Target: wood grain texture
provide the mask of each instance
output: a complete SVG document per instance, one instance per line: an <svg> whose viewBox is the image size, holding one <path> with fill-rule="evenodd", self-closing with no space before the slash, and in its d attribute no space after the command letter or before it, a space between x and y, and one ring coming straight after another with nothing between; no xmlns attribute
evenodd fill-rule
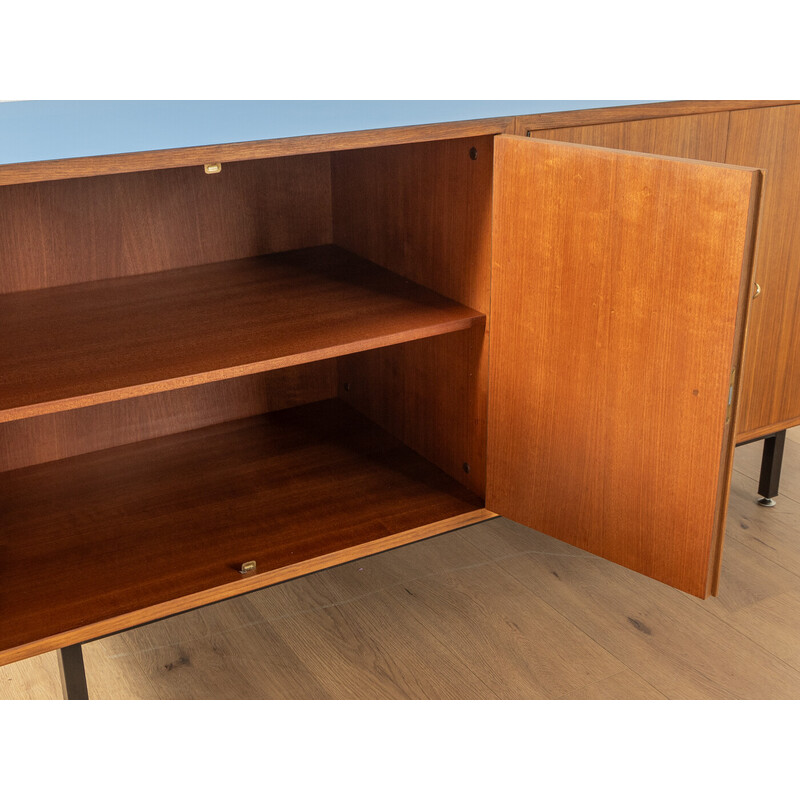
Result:
<svg viewBox="0 0 800 800"><path fill-rule="evenodd" d="M410 143L452 139L505 132L513 128L514 116L478 120L410 126L387 129L296 137L289 138L134 153L0 165L0 185L17 184L192 166L201 167L206 163L244 161Z"/></svg>
<svg viewBox="0 0 800 800"><path fill-rule="evenodd" d="M330 160L327 154L300 157L227 164L219 175L206 175L201 167L142 172L136 174L3 187L0 193L0 293L139 274L224 261L331 243L330 182Z"/></svg>
<svg viewBox="0 0 800 800"><path fill-rule="evenodd" d="M493 138L484 136L448 141L336 153L331 155L334 243L433 290L484 313L488 311L491 270Z"/></svg>
<svg viewBox="0 0 800 800"><path fill-rule="evenodd" d="M782 106L799 102L794 100L687 100L613 107L602 109L590 109L520 116L516 117L514 129L506 132L521 135L528 135L529 131L534 131L571 126L591 125L699 114L763 107Z"/></svg>
<svg viewBox="0 0 800 800"><path fill-rule="evenodd" d="M333 229L335 243L482 313L488 313L490 300L493 137L474 137L466 139L332 154ZM441 341L383 350L362 357L342 360L339 384L349 383L352 391L339 395L376 421L411 447L482 497L485 491L485 456L488 341L477 326L468 334L448 337Z"/></svg>
<svg viewBox="0 0 800 800"><path fill-rule="evenodd" d="M757 437L761 437L787 429L787 428L800 425L800 417L770 424L754 430L740 433L737 437L737 443L743 443L747 442Z"/></svg>
<svg viewBox="0 0 800 800"><path fill-rule="evenodd" d="M800 105L785 105L769 108L613 123L587 125L531 132L538 138L617 148L627 150L721 162L763 168L767 171L760 221L756 271L762 293L752 307L744 365L738 441L780 430L800 421L800 333L796 321L800 316L800 239L795 233L797 210L800 206L800 170L796 156L800 142Z"/></svg>
<svg viewBox="0 0 800 800"><path fill-rule="evenodd" d="M335 397L338 391L336 358L268 372L78 409L13 421L0 425L0 472L167 435L319 401Z"/></svg>
<svg viewBox="0 0 800 800"><path fill-rule="evenodd" d="M628 669L585 687L560 697L561 700L614 700L618 699L635 700L652 700L667 699L666 695L658 691L632 670Z"/></svg>
<svg viewBox="0 0 800 800"><path fill-rule="evenodd" d="M797 699L800 695L800 672L788 664L779 653L753 640L746 632L735 629L736 612L713 608L719 599L698 600L600 558L583 557L572 548L561 549L552 539L500 519L455 535L479 546L487 559L494 559L524 587L558 610L561 616L583 632L654 689L671 699ZM741 572L746 573L750 556L740 548L731 551L733 558L739 560ZM758 590L764 573L754 569L747 588ZM727 570L724 566L722 597L728 592ZM784 630L796 627L792 620L784 620ZM618 699L636 696L620 693Z"/></svg>
<svg viewBox="0 0 800 800"><path fill-rule="evenodd" d="M480 500L369 421L336 400L319 403L0 474L2 565L0 569L0 662L6 662L241 593L488 517ZM258 562L258 575L242 578L237 567L252 558Z"/></svg>
<svg viewBox="0 0 800 800"><path fill-rule="evenodd" d="M502 518L319 572L90 643L84 647L90 693L94 699L318 699L437 698L454 699L539 698L633 700L665 696L671 699L800 699L800 503L800 472L785 475L786 501L769 510L753 503L753 485L758 476L759 444L737 447L720 596L701 601ZM57 699L60 689L54 652L0 667L0 699ZM800 444L787 439L787 464L799 460Z"/></svg>
<svg viewBox="0 0 800 800"><path fill-rule="evenodd" d="M800 224L800 106L785 107L735 112L731 114L726 162L764 168L766 172L763 208L756 259L756 278L762 289L760 296L753 302L744 364L742 409L737 432L740 440L787 427L800 421Z"/></svg>
<svg viewBox="0 0 800 800"><path fill-rule="evenodd" d="M484 316L337 248L320 247L286 253L152 274L0 296L0 314L5 328L0 344L0 421L8 421L299 364L467 328Z"/></svg>
<svg viewBox="0 0 800 800"><path fill-rule="evenodd" d="M469 330L344 357L338 360L339 397L392 433L407 445L479 496L484 497L486 488L486 366L488 342L482 326L475 326Z"/></svg>
<svg viewBox="0 0 800 800"><path fill-rule="evenodd" d="M577 126L530 132L534 138L569 142L669 156L724 162L725 158L729 112L719 112L621 122Z"/></svg>
<svg viewBox="0 0 800 800"><path fill-rule="evenodd" d="M490 382L487 508L695 595L707 595L716 530L724 526L726 467L734 442L726 416L730 375L741 348L740 296L746 296L751 274L751 226L761 179L758 171L514 137L501 137L496 144L495 224Z"/></svg>
<svg viewBox="0 0 800 800"><path fill-rule="evenodd" d="M407 593L404 586L395 587L392 592L396 599L406 592L405 612L439 642L445 642L458 661L469 665L486 683L486 695L504 699L520 698L520 688L524 687L524 697L554 699L619 671L621 664L601 649L527 588L523 587L489 559L474 557L470 569L439 571L431 578L414 581ZM491 640L481 636L498 616L502 622L493 626Z"/></svg>
<svg viewBox="0 0 800 800"><path fill-rule="evenodd" d="M128 695L168 699L179 695L186 698L235 700L243 696L255 696L264 684L280 687L288 699L325 699L326 693L306 664L266 626L257 628L254 623L257 619L248 595L206 607L201 636L205 642L198 647L195 642L180 639L184 615L163 620L164 629L145 626L131 632L139 645L136 652L115 647L109 650L103 646L107 639L85 647L91 674L108 675L109 669L104 661L122 659L126 667L121 674L133 676L139 685L127 690ZM98 696L105 688L101 685L97 687ZM226 624L232 635L226 635Z"/></svg>

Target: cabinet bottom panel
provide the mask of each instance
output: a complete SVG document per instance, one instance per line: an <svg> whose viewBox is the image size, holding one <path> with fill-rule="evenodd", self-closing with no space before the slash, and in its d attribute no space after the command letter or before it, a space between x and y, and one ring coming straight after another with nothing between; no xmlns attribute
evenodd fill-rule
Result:
<svg viewBox="0 0 800 800"><path fill-rule="evenodd" d="M341 401L329 400L0 474L0 665L107 634L490 518L479 498ZM256 562L252 571L240 572L247 562Z"/></svg>

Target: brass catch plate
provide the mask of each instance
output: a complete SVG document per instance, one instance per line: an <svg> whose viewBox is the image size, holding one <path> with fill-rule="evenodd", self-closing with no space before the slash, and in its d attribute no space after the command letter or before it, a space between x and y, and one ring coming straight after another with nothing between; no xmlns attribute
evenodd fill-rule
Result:
<svg viewBox="0 0 800 800"><path fill-rule="evenodd" d="M254 574L257 569L257 565L255 560L251 560L243 563L240 568L239 572L244 575Z"/></svg>
<svg viewBox="0 0 800 800"><path fill-rule="evenodd" d="M205 164L204 169L206 174L216 174L221 172L222 165L219 161L215 163Z"/></svg>

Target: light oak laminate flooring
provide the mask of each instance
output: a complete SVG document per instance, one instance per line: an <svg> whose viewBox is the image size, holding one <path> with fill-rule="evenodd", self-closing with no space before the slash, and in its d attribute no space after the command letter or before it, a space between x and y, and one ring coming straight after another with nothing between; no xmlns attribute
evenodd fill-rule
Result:
<svg viewBox="0 0 800 800"><path fill-rule="evenodd" d="M794 429L787 440L781 492L776 508L764 509L754 503L761 448L759 443L737 448L719 597L701 601L504 519L496 519L84 645L89 691L95 699L387 699L391 698L464 699L800 699L800 429ZM58 699L61 693L55 652L0 668L0 699Z"/></svg>

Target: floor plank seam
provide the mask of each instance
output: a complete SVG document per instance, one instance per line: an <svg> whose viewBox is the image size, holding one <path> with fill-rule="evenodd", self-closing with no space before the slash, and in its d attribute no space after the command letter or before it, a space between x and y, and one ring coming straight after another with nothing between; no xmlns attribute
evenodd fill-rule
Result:
<svg viewBox="0 0 800 800"><path fill-rule="evenodd" d="M786 566L785 562L775 559L780 557L778 551L774 548L762 542L768 548L772 551L777 554L775 558L770 556L772 555L752 546L749 541L738 536L732 533L732 538L735 538L737 542L752 552L763 558L793 576L800 578L800 573Z"/></svg>
<svg viewBox="0 0 800 800"><path fill-rule="evenodd" d="M448 640L444 640L436 636L436 632L430 628L414 614L415 623L425 628L427 632L436 638L437 642L446 650L450 657L462 665L485 690L490 697L480 699L492 699L497 700L502 699L497 694L473 668L473 666L469 661L465 661L451 645Z"/></svg>
<svg viewBox="0 0 800 800"><path fill-rule="evenodd" d="M564 614L547 600L528 586L516 575L505 568L500 562L523 555L544 555L568 558L577 557L568 553L546 553L539 550L523 550L513 554L497 559L495 563L509 576L528 592L542 602L567 624L574 628L593 643L611 658L617 661L654 689L659 694L665 693L648 682L629 664L621 658L613 653L604 645L599 642L587 631L576 622ZM602 681L614 676L607 675ZM598 556L591 556L592 559L598 559Z"/></svg>
<svg viewBox="0 0 800 800"><path fill-rule="evenodd" d="M648 687L661 696L662 699L671 699L649 681L645 679L635 670L626 665L625 668L604 678L587 685L583 690L587 690L607 680L623 675L627 672L632 673ZM575 691L567 692L555 699L560 700L569 699L569 695L574 694ZM614 697L614 701L630 699L624 698ZM613 698L607 698L610 700Z"/></svg>
<svg viewBox="0 0 800 800"><path fill-rule="evenodd" d="M434 578L491 565L500 565L502 561L513 559L521 555L541 555L574 558L597 559L597 557L587 553L579 554L569 554L545 552L537 550L527 550L446 570L438 570L407 580L398 581L359 595L328 604L318 605L309 608L267 617L235 627L227 627L223 630L188 639L181 639L154 647L135 651L142 653L191 644L206 640L216 635L239 632L266 623L278 622L297 617L347 605L391 590ZM111 659L128 658L133 653L110 655ZM258 591L268 591L271 587L266 587Z"/></svg>
<svg viewBox="0 0 800 800"><path fill-rule="evenodd" d="M737 635L741 636L751 642L754 646L765 654L770 658L776 659L793 672L797 674L798 680L798 685L800 688L800 669L785 661L782 657L768 649L745 632L734 626L726 619L715 614L704 606L700 606L704 614L708 615L716 622L720 622Z"/></svg>
<svg viewBox="0 0 800 800"><path fill-rule="evenodd" d="M657 692L661 693L668 699L673 699L665 690L653 684L642 676L624 657L611 651L596 639L577 622L567 617L558 609L554 607L541 595L536 596L548 605L560 616L579 630L613 658L619 661ZM770 651L746 634L731 625L723 618L716 615L703 605L698 605L704 614L710 617L713 622L722 622L726 627L737 635L745 638L769 658L775 659L798 676L798 685L800 685L800 670L787 662L778 655ZM517 576L505 570L513 578L522 586L530 591L529 587ZM697 674L706 681L710 680L708 676L698 670Z"/></svg>

